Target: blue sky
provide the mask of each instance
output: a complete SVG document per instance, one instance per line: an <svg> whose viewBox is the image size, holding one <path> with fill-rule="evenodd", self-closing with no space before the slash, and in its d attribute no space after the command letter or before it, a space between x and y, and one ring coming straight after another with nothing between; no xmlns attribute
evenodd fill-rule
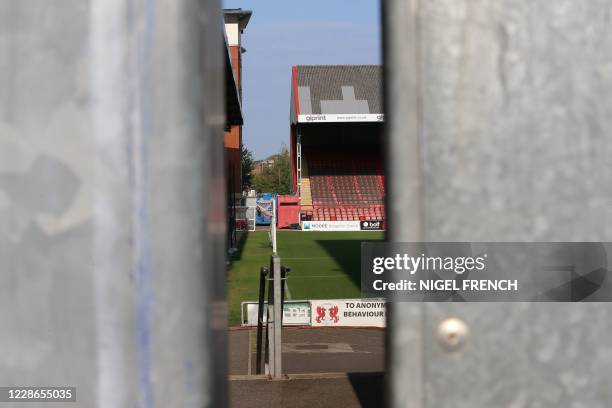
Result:
<svg viewBox="0 0 612 408"><path fill-rule="evenodd" d="M243 56L243 111L245 123L243 130L243 144L254 153L255 159L261 159L279 150L282 144L289 145L289 111L291 76L291 66L303 64L380 64L381 60L380 6L378 0L310 0L306 1L252 0L224 0L224 8L239 8L253 10L253 15L243 35L243 47L248 50Z"/></svg>

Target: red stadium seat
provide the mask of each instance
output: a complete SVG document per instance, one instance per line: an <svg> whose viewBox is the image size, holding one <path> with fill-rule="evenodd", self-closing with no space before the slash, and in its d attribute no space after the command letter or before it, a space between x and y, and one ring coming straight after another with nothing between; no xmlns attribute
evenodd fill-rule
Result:
<svg viewBox="0 0 612 408"><path fill-rule="evenodd" d="M313 206L313 220L384 220L384 199L385 191L381 160L372 151L362 152L348 152L339 154L321 149L312 148L303 150L308 166Z"/></svg>

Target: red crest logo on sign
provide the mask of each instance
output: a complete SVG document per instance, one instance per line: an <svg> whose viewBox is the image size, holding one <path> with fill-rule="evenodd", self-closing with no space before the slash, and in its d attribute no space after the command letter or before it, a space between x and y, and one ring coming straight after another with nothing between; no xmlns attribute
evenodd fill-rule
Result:
<svg viewBox="0 0 612 408"><path fill-rule="evenodd" d="M320 306L318 307L317 308L317 314L316 321L317 323L321 323L322 319L326 318L325 317L326 311L325 307Z"/></svg>
<svg viewBox="0 0 612 408"><path fill-rule="evenodd" d="M339 321L338 313L339 309L338 306L334 306L330 308L329 313L331 319L336 323Z"/></svg>
<svg viewBox="0 0 612 408"><path fill-rule="evenodd" d="M338 305L329 303L325 303L316 307L316 315L313 320L318 324L329 325L333 325L339 322L340 318L340 309Z"/></svg>

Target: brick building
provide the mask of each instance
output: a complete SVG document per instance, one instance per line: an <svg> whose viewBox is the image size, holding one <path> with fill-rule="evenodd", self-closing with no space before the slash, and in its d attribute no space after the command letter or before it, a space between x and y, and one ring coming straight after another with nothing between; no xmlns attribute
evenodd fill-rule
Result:
<svg viewBox="0 0 612 408"><path fill-rule="evenodd" d="M224 13L225 31L232 70L233 69L234 81L241 104L242 100L242 55L246 50L242 47L241 40L242 34L250 19L252 12L248 10L236 9L225 9ZM241 160L242 138L242 124L227 124L224 136L224 142L227 165L227 169L229 182L228 186L230 193L234 200L238 200L242 197L241 180Z"/></svg>

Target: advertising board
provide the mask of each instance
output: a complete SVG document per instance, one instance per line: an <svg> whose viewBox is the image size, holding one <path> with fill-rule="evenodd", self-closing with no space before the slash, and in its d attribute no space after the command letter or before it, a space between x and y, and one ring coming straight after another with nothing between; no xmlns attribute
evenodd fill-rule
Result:
<svg viewBox="0 0 612 408"><path fill-rule="evenodd" d="M333 122L384 122L384 114L350 114L302 114L298 115L298 123L310 123Z"/></svg>
<svg viewBox="0 0 612 408"><path fill-rule="evenodd" d="M341 299L327 300L311 300L311 326L318 326L345 327L386 327L386 304L384 299Z"/></svg>
<svg viewBox="0 0 612 408"><path fill-rule="evenodd" d="M283 326L298 325L310 325L311 319L311 307L309 301L292 301L286 300L283 309ZM257 326L258 303L253 301L254 302L242 302L242 326ZM267 301L264 308L264 322L267 315Z"/></svg>
<svg viewBox="0 0 612 408"><path fill-rule="evenodd" d="M301 225L303 231L360 231L360 221L302 221Z"/></svg>

